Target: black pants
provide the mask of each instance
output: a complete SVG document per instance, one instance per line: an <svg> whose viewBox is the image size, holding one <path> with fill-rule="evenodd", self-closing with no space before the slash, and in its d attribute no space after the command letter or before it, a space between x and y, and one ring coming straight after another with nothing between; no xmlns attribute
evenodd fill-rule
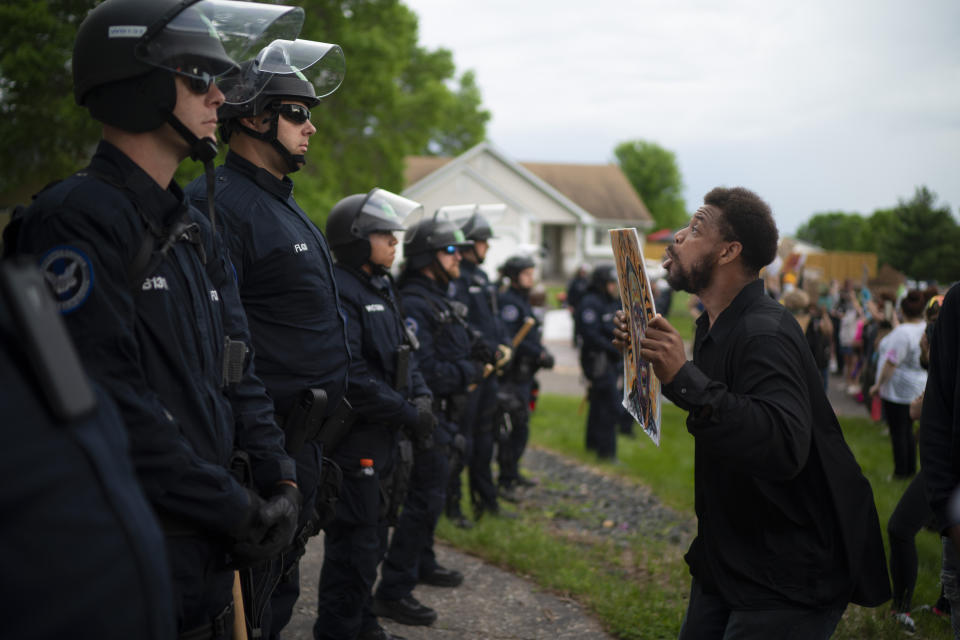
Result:
<svg viewBox="0 0 960 640"><path fill-rule="evenodd" d="M589 408L586 429L586 448L596 452L600 458L616 458L616 442L618 426L622 420L621 392L617 387L617 373L611 369L603 375L591 380L588 394Z"/></svg>
<svg viewBox="0 0 960 640"><path fill-rule="evenodd" d="M443 446L415 451L414 466L406 499L381 569L382 579L377 591L377 597L387 600L397 600L410 596L420 577L436 570L437 566L433 548L434 533L438 519L444 507L445 493L448 476L448 458Z"/></svg>
<svg viewBox="0 0 960 640"><path fill-rule="evenodd" d="M253 581L257 586L257 600L254 604L260 611L246 611L247 617L261 628L263 637L269 640L276 640L291 618L300 593L300 580L299 563L306 546L295 541L293 546L285 550L279 558L253 568ZM307 524L306 520L317 517L313 508L316 498L322 461L322 450L319 444L308 442L296 456L298 486L303 499L298 530Z"/></svg>
<svg viewBox="0 0 960 640"><path fill-rule="evenodd" d="M208 538L197 536L168 536L167 541L168 556L171 564L174 592L174 600L177 616L178 633L182 634L208 627L212 630L206 634L198 634L214 640L226 640L232 637L232 617L228 616L219 621L215 628L211 626L231 603L234 572L223 565L223 548Z"/></svg>
<svg viewBox="0 0 960 640"><path fill-rule="evenodd" d="M511 412L512 429L506 441L498 444L498 462L500 469L498 480L498 484L505 487L512 487L519 478L519 463L529 439L529 405L533 384L532 380L525 382L504 382L501 386L501 390L514 396L516 410Z"/></svg>
<svg viewBox="0 0 960 640"><path fill-rule="evenodd" d="M494 376L490 376L482 382L476 391L468 397L467 407L464 416L464 425L470 424L469 430L472 434L472 446L468 446L468 457L467 462L471 502L475 510L496 510L498 505L497 500L497 493L492 474L492 463L495 437L494 426L495 413L498 406L497 396L498 382ZM459 489L456 498L459 502Z"/></svg>
<svg viewBox="0 0 960 640"><path fill-rule="evenodd" d="M892 446L894 463L894 477L906 478L915 475L917 468L917 447L912 427L913 423L909 415L909 404L902 404L883 400L883 410L888 424Z"/></svg>
<svg viewBox="0 0 960 640"><path fill-rule="evenodd" d="M909 612L918 572L918 557L915 538L918 533L933 515L926 498L924 477L922 470L911 481L891 515L887 525L890 548L890 571L893 589L892 609L898 612Z"/></svg>
<svg viewBox="0 0 960 640"><path fill-rule="evenodd" d="M389 473L394 449L393 436L385 427L355 427L333 454L332 458L343 470L343 479L334 521L325 528L324 557L318 592L318 613L313 632L317 640L353 640L358 634L377 626L376 618L370 610L372 589L383 551L382 538L387 525L383 518L384 504L380 487L380 473ZM368 475L361 471L360 459L373 459L374 474Z"/></svg>
<svg viewBox="0 0 960 640"><path fill-rule="evenodd" d="M679 640L769 640L775 638L779 640L827 640L832 634L840 620L845 609L845 604L821 609L793 608L762 610L732 610L719 595L705 593L695 578L692 583L689 603L679 635Z"/></svg>

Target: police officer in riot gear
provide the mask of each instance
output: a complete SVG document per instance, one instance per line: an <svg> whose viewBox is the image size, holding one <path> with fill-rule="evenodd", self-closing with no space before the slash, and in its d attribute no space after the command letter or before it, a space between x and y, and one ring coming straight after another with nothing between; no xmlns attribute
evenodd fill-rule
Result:
<svg viewBox="0 0 960 640"><path fill-rule="evenodd" d="M613 316L621 307L615 267L609 263L596 266L591 274L589 288L579 303L577 323L581 345L580 361L583 372L588 382L589 410L586 429L586 449L595 451L600 459L614 460L616 456L616 441L617 427L627 422L632 425L632 420L621 405L622 388L618 386L622 374L622 363L620 351L613 345Z"/></svg>
<svg viewBox="0 0 960 640"><path fill-rule="evenodd" d="M163 527L173 581L176 624L182 638L226 638L231 635L233 570L224 563L228 551L234 560L253 561L276 554L293 536L300 502L293 461L283 452L283 435L274 422L272 405L245 352L249 344L248 328L225 251L207 219L186 198L172 178L179 163L189 155L206 160L215 150L216 109L228 98L213 81L237 68L224 46L255 44L260 37L297 36L303 10L255 3L225 4L217 0L108 0L91 11L78 30L73 60L75 97L103 126L103 138L89 167L39 193L9 236L16 239L14 251L36 255L92 377L110 394L123 415L136 474ZM252 472L253 487L245 488L228 469L235 448L243 451Z"/></svg>
<svg viewBox="0 0 960 640"><path fill-rule="evenodd" d="M447 292L450 281L459 276L460 251L470 245L459 228L448 220L435 215L409 227L404 238L405 267L399 282L407 325L420 343L417 359L423 377L433 394L438 425L432 438L417 443L414 466L406 499L381 570L382 577L373 605L374 613L410 625L430 625L436 620L436 612L418 601L412 594L417 582L450 587L458 586L464 578L460 572L440 566L435 559L433 537L437 521L444 507L449 468L449 451L457 438L468 387L480 379L484 364L471 357L471 341L466 324Z"/></svg>
<svg viewBox="0 0 960 640"><path fill-rule="evenodd" d="M422 206L379 188L367 194L348 195L331 210L325 230L337 263L335 269L346 316L352 358L347 396L354 408L354 424L332 456L345 473L336 518L325 530L324 560L319 589L319 613L314 632L315 638L353 638L386 640L390 637L370 610L372 589L386 545L388 524L393 524L413 465L412 440L422 442L431 438L436 421L432 412L432 396L419 371L412 353L419 344L408 332L388 270L393 264L397 242L394 232L404 230L402 219Z"/></svg>
<svg viewBox="0 0 960 640"><path fill-rule="evenodd" d="M34 266L6 260L0 264L0 428L0 465L8 481L0 485L0 548L4 549L4 565L0 577L0 593L4 593L3 636L25 640L68 637L116 637L167 640L176 634L167 557L160 528L135 477L122 420L113 401L87 378L40 272Z"/></svg>
<svg viewBox="0 0 960 640"><path fill-rule="evenodd" d="M262 91L245 103L222 105L218 111L221 135L230 147L224 164L216 169L216 215L233 260L240 295L246 310L256 355L257 370L275 404L277 417L286 433L286 449L296 458L298 483L303 493L304 503L294 544L277 560L255 568L249 578L246 613L250 629L260 629L264 638L276 638L289 620L300 591L299 561L309 537L319 532L321 513L327 511L324 477L337 469L323 467L319 432L306 424L330 421L339 412L346 387L349 358L345 321L333 268L333 261L325 238L293 198L293 181L286 175L300 168L314 127L310 121L310 109L338 87L343 76L343 53L337 45L300 40L273 44L257 56L257 69L269 77ZM197 203L206 200L206 183L200 177L186 188ZM248 82L256 76L249 62L242 65Z"/></svg>
<svg viewBox="0 0 960 640"><path fill-rule="evenodd" d="M509 339L499 318L497 302L498 291L481 267L485 259L493 233L488 217L502 212L504 205L469 205L459 225L465 237L474 244L462 250L463 259L460 264L460 276L451 282L452 297L467 306L467 321L475 339L481 342L488 353L494 354L495 365L501 367L507 365L512 351L508 345ZM486 513L499 514L500 510L491 468L495 441L494 423L497 406L497 376L488 374L469 395L461 426L467 443L467 456L451 466L445 514L459 527L473 526L461 511L460 478L464 463L467 463L471 503L477 518ZM492 215L491 207L497 210Z"/></svg>
<svg viewBox="0 0 960 640"><path fill-rule="evenodd" d="M540 322L536 322L516 348L510 365L503 374L501 382L501 410L505 410L510 419L510 427L501 437L498 450L498 460L500 468L498 483L501 495L506 499L516 501L516 488L534 484L519 472L519 463L529 438L529 406L535 374L540 368L551 369L554 365L554 358L541 342ZM528 318L536 319L528 296L534 283L535 263L531 257L519 255L509 258L500 268L500 273L509 280L509 285L499 296L500 317L508 336L516 336Z"/></svg>

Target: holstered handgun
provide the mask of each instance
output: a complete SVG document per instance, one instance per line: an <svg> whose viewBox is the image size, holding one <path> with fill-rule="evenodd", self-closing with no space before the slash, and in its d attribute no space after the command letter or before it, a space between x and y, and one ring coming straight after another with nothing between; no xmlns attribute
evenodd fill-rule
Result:
<svg viewBox="0 0 960 640"><path fill-rule="evenodd" d="M309 439L322 443L324 453L332 453L345 437L356 420L356 416L351 405L346 398L343 398L334 413L322 422L317 434Z"/></svg>
<svg viewBox="0 0 960 640"><path fill-rule="evenodd" d="M327 405L327 395L324 389L310 388L301 392L282 425L285 433L286 451L292 456L297 455L303 448L305 442L316 438L322 427Z"/></svg>

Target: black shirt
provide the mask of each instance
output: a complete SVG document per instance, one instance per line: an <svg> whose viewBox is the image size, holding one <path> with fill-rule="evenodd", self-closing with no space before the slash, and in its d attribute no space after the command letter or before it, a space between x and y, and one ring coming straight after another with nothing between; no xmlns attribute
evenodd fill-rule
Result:
<svg viewBox="0 0 960 640"><path fill-rule="evenodd" d="M325 237L293 199L293 182L287 177L279 179L235 153L228 152L225 164L216 169L216 208L237 276L242 302L247 314L256 354L256 367L280 414L288 413L296 395L305 388L320 387L328 393L328 413L336 408L346 389L350 354L347 342L346 323L333 270L333 262ZM206 206L206 188L202 175L187 187L187 191L203 210Z"/></svg>
<svg viewBox="0 0 960 640"><path fill-rule="evenodd" d="M921 420L920 456L929 501L938 521L938 525L943 529L960 523L960 516L956 512L948 513L948 503L960 481L960 401L960 284L954 284L945 297L935 326L930 348L930 362Z"/></svg>
<svg viewBox="0 0 960 640"><path fill-rule="evenodd" d="M707 591L719 594L734 609L832 606L850 601L871 606L889 599L889 587L879 523L871 489L844 440L837 420L823 391L820 376L799 325L785 308L765 295L760 279L745 286L710 328L707 313L698 318L693 361L685 364L663 393L688 412L687 429L695 438L695 505L699 531L686 557L692 573Z"/></svg>

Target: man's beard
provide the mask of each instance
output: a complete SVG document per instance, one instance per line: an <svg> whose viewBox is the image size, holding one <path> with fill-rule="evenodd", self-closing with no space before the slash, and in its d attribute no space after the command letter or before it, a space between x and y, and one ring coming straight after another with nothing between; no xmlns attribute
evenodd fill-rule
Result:
<svg viewBox="0 0 960 640"><path fill-rule="evenodd" d="M685 270L677 260L676 255L668 252L671 262L670 268L667 273L666 280L672 289L684 291L697 295L710 285L719 256L719 252L701 258L690 267L689 271Z"/></svg>

